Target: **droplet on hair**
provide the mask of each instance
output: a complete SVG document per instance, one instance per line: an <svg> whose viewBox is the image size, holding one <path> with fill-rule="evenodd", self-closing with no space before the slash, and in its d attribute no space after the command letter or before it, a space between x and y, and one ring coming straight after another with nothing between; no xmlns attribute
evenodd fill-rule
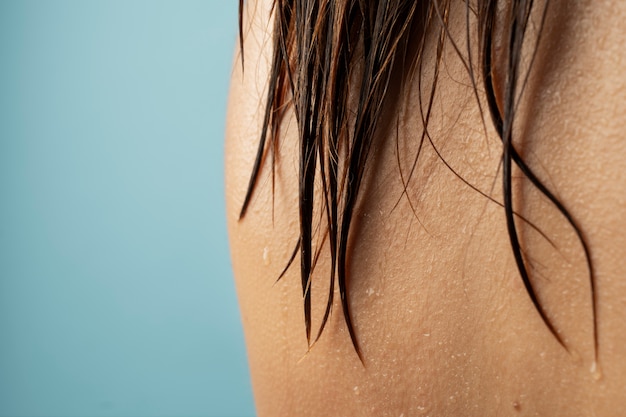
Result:
<svg viewBox="0 0 626 417"><path fill-rule="evenodd" d="M263 256L262 254L263 260L263 262L266 266L270 265L271 261L268 247L265 247L263 251Z"/></svg>
<svg viewBox="0 0 626 417"><path fill-rule="evenodd" d="M601 380L603 376L602 371L599 365L595 360L590 367L590 371L594 380L597 381Z"/></svg>

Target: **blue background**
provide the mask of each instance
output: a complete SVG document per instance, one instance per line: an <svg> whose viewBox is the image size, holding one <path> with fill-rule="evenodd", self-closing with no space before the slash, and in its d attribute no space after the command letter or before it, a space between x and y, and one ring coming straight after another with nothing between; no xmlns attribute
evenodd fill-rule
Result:
<svg viewBox="0 0 626 417"><path fill-rule="evenodd" d="M0 416L254 416L244 345L228 254L223 193L223 137L226 98L236 37L237 1L124 1L0 1Z"/></svg>

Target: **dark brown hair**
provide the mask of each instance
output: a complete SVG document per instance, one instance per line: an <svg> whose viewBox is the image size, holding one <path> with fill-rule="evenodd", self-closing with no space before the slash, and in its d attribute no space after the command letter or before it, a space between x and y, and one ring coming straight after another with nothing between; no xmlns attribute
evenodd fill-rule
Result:
<svg viewBox="0 0 626 417"><path fill-rule="evenodd" d="M585 253L591 287L594 345L597 357L596 293L590 254L581 230L566 208L538 178L520 156L513 145L513 125L517 106L523 91L529 70L521 74L522 51L534 5L533 0L479 0L475 3L465 2L467 46L456 45L449 35L448 19L451 0L273 0L273 52L262 129L255 161L240 217L245 217L262 165L269 163L273 172L281 120L288 107L293 111L298 129L299 150L299 205L300 233L286 270L299 255L307 341L311 344L311 299L310 282L320 248L313 250L313 206L320 203L328 225L326 238L331 261L330 284L325 313L315 339L322 333L332 307L335 284L339 289L344 318L355 350L360 357L359 345L353 328L347 294L347 256L351 225L358 197L365 193L362 183L376 129L385 110L393 107L395 97L389 97L392 73L399 68L409 77L416 77L420 90L429 87L427 100L420 101L418 116L424 125L419 150L425 142L433 144L427 129L433 103L444 43L451 42L469 74L481 115L485 113L481 107L479 94L484 94L491 120L502 142L502 176L503 202L498 202L463 179L438 155L449 168L470 187L503 207L514 258L529 297L551 333L567 349L538 299L530 279L518 236L515 217L537 228L514 211L512 188L512 165L516 165L524 175L562 214L576 233ZM503 62L501 87L493 81L496 21L502 26L504 59L498 57L498 63ZM476 19L479 56L476 63L471 55L470 16ZM424 50L429 39L436 41L436 58L433 63L424 61ZM539 41L549 1L546 1L540 13ZM322 183L321 201L316 201L314 186L316 179ZM425 80L424 68L435 70L433 80ZM242 15L243 0L240 0L240 37L243 37ZM405 189L413 173L412 169L409 178L402 178ZM466 48L468 59L463 58L461 47ZM241 38L242 66L244 52Z"/></svg>

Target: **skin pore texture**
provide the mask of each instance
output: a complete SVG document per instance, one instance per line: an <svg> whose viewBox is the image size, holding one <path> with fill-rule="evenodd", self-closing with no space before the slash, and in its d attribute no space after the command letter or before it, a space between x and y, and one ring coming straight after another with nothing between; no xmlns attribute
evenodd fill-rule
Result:
<svg viewBox="0 0 626 417"><path fill-rule="evenodd" d="M591 251L597 294L598 347L596 364L589 279L584 253L572 229L554 207L516 169L513 173L515 208L547 236L549 241L525 222L517 222L522 247L538 296L567 350L552 335L530 301L513 258L503 209L463 183L437 154L466 181L501 203L502 145L487 117L485 132L469 74L449 42L444 49L433 110L428 127L434 143L425 145L405 195L401 177L411 171L423 127L418 112L420 90L409 82L402 86L403 104L380 123L363 184L364 195L355 212L349 257L349 302L363 362L358 359L346 328L337 294L331 318L319 340L309 349L305 335L299 269L293 266L277 283L298 239L298 158L297 125L289 110L282 121L273 180L270 165L263 167L245 218L239 219L258 145L263 118L272 47L271 0L259 0L246 3L243 23L245 66L243 72L239 53L233 66L226 135L226 189L231 252L247 346L258 416L616 416L626 411L626 167L626 25L626 1L552 1L515 125L515 145L529 166L568 209L582 229ZM313 337L324 315L330 257L322 250L311 283ZM458 45L466 45L464 6L453 1L449 24L450 34ZM435 61L434 48L425 52L424 63ZM314 245L322 244L321 233L314 237Z"/></svg>

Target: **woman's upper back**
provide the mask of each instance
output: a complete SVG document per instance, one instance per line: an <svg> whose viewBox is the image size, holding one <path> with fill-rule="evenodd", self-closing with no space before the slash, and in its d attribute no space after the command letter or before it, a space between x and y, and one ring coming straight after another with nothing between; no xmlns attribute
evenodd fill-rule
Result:
<svg viewBox="0 0 626 417"><path fill-rule="evenodd" d="M259 416L299 415L392 416L527 415L614 416L626 409L626 286L622 268L626 256L626 55L621 48L626 42L626 2L550 2L527 84L516 113L513 135L516 149L546 187L562 202L582 231L590 252L596 301L595 322L591 282L584 250L572 227L555 206L516 168L511 174L516 228L524 261L540 304L558 336L552 334L525 289L513 252L502 201L502 143L488 114L482 84L473 85L471 75L480 80L480 69L462 63L477 61L478 47L473 42L467 55L466 39L476 40L479 27L472 13L467 33L465 4L451 4L438 73L434 74L438 42L428 43L421 56L423 80L438 78L434 96L401 69L393 74L387 93L392 97L378 123L353 212L347 252L347 297L362 362L357 355L342 312L341 295L335 287L332 313L319 339L310 347L306 337L300 247L291 268L276 282L289 260L301 234L302 141L298 117L291 106L282 117L276 142L267 148L245 217L238 218L247 192L261 134L274 49L269 0L245 5L243 30L245 67L237 60L233 69L226 144L227 203L231 248L257 407ZM303 289L311 295L311 343L315 340L327 307L333 265L326 207L319 203L311 214L314 273ZM522 64L529 65L542 15L533 12ZM505 76L495 36L493 74L499 107L506 92L496 89ZM324 187L318 162L312 195L320 201ZM424 135L423 114L428 114L428 135Z"/></svg>

